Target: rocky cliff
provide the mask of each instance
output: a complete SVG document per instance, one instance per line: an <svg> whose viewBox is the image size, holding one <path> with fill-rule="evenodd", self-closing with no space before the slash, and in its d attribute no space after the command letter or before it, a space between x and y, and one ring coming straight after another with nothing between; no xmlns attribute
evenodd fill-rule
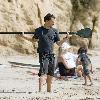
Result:
<svg viewBox="0 0 100 100"><path fill-rule="evenodd" d="M99 46L100 40L100 33L99 35L100 29L99 30L100 24L100 0L1 0L0 5L0 32L14 32L25 31L30 32L34 31L34 29L44 24L43 19L44 15L48 13L52 13L56 16L56 20L57 20L54 27L58 28L59 31L77 31L81 29L86 27L90 27L92 30L92 39L82 39L78 36L74 35L71 37L71 44L79 46L83 44L90 48L100 48L100 44ZM10 49L21 53L26 53L30 54L31 53L35 53L35 43L32 44L19 36L8 34L9 35L4 34L3 36L1 33L0 38L0 43L1 53L6 50L6 53L4 54L11 54Z"/></svg>

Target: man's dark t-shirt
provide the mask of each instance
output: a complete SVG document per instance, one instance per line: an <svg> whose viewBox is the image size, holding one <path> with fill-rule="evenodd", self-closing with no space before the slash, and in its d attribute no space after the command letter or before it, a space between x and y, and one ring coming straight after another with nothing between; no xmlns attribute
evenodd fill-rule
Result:
<svg viewBox="0 0 100 100"><path fill-rule="evenodd" d="M42 27L37 28L35 31L35 33L33 38L38 39L39 39L38 44L38 50L37 48L38 53L52 53L53 51L53 49L54 43L60 40L59 35L56 29L54 28L47 29L42 26Z"/></svg>

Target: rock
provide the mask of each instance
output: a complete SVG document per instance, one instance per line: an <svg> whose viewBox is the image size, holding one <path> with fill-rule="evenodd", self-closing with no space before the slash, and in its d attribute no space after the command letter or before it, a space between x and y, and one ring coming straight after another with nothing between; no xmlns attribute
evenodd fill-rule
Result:
<svg viewBox="0 0 100 100"><path fill-rule="evenodd" d="M44 16L48 13L53 13L56 17L57 22L56 22L54 27L58 28L59 31L75 31L75 32L81 29L82 28L89 27L93 30L92 34L93 34L91 39L84 39L79 37L73 36L72 35L71 42L72 44L80 46L81 45L83 45L90 48L100 48L100 44L99 46L100 40L100 33L99 35L100 29L99 30L100 24L100 1L98 0L78 0L78 3L77 0L32 0L28 0L28 4L27 1L15 0L5 0L7 1L1 0L0 7L0 32L17 32L22 31L33 32L35 28L39 27L39 26L44 24L43 19ZM5 51L11 55L13 51L14 50L20 53L29 54L35 54L36 56L36 49L35 44L37 44L33 42L33 44L27 41L22 39L18 40L18 36L16 39L16 35L8 35L4 34L6 35L0 35L0 46L4 46L8 48L13 49L11 51L8 49Z"/></svg>
<svg viewBox="0 0 100 100"><path fill-rule="evenodd" d="M81 47L79 46L83 46L87 48L88 48L89 44L89 40L87 38L83 38L79 36L75 35L73 35L70 39L70 41L72 45L78 46Z"/></svg>

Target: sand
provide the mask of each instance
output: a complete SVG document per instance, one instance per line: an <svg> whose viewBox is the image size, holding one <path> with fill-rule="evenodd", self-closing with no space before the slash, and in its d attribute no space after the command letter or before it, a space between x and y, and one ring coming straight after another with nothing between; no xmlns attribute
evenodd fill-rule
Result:
<svg viewBox="0 0 100 100"><path fill-rule="evenodd" d="M51 93L47 93L46 90L46 85L43 86L41 92L38 92L38 74L37 76L38 71L38 67L34 66L35 67L29 66L20 66L22 65L16 66L10 66L12 65L7 62L10 61L19 62L27 64L39 65L38 60L37 58L33 58L32 56L19 56L1 57L0 60L1 63L0 68L0 100L100 100L100 52L96 52L98 53L92 56L91 57L91 61L92 59L94 73L90 76L92 76L93 84L93 86L83 86L84 80L81 78L75 79L70 77L68 81L61 80L54 78L53 77L52 91Z"/></svg>

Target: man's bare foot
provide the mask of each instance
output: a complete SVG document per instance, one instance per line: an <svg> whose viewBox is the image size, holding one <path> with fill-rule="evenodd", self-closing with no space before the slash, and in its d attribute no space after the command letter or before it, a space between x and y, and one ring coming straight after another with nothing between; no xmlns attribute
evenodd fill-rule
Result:
<svg viewBox="0 0 100 100"><path fill-rule="evenodd" d="M87 84L85 83L83 84L81 84L87 86Z"/></svg>

